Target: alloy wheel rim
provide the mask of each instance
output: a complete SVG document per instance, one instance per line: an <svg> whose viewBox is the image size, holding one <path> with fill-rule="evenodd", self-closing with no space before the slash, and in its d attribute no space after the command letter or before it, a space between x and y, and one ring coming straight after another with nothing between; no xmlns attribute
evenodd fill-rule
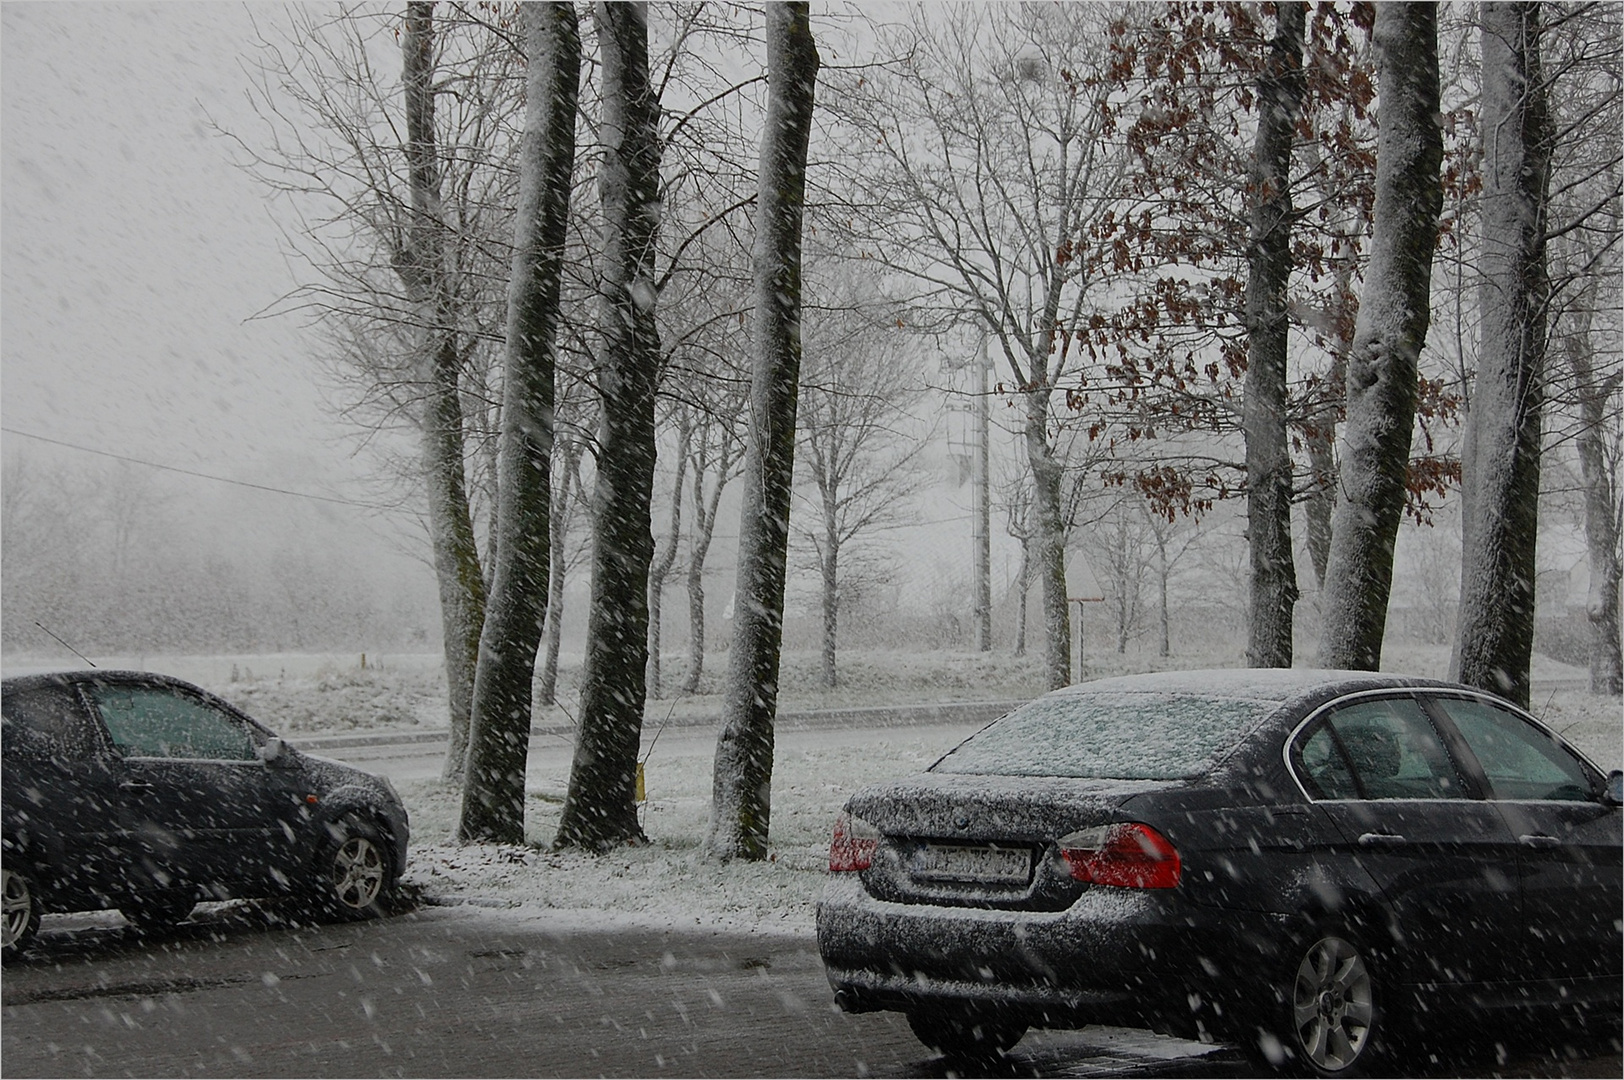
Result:
<svg viewBox="0 0 1624 1080"><path fill-rule="evenodd" d="M0 930L3 935L3 946L10 947L21 938L31 916L32 902L26 881L22 876L9 870L3 870L3 925Z"/></svg>
<svg viewBox="0 0 1624 1080"><path fill-rule="evenodd" d="M1316 942L1305 955L1296 973L1293 998L1293 1025L1299 1044L1310 1063L1322 1071L1333 1072L1348 1068L1358 1059L1370 1036L1374 1018L1372 982L1368 966L1354 945L1338 937L1326 937Z"/></svg>
<svg viewBox="0 0 1624 1080"><path fill-rule="evenodd" d="M377 846L366 837L352 836L339 847L334 857L334 882L338 900L353 909L365 908L377 898L382 887L384 875L383 857Z"/></svg>

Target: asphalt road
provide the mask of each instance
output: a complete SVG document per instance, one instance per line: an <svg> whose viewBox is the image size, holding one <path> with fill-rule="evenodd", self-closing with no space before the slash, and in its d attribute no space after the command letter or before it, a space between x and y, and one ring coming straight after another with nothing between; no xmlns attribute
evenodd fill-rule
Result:
<svg viewBox="0 0 1624 1080"><path fill-rule="evenodd" d="M813 944L801 937L646 931L560 933L467 909L428 909L382 922L299 929L267 927L263 909L244 905L206 914L202 922L144 942L116 921L45 935L36 955L8 967L4 981L0 1070L8 1077L82 1075L195 1076L904 1076L943 1075L943 1066L918 1044L898 1016L848 1016L835 1009ZM1063 1051L1038 1038L1015 1059L1019 1071L1049 1075L1236 1075L1239 1058L1231 1052L1117 1029Z"/></svg>
<svg viewBox="0 0 1624 1080"><path fill-rule="evenodd" d="M66 1076L845 1076L932 1077L950 1075L945 1061L925 1051L895 1014L844 1015L834 1008L814 944L803 938L730 933L635 930L572 932L466 908L431 908L379 922L302 928L285 925L275 907L240 904L215 908L168 934L143 939L112 915L49 926L34 954L7 967L0 989L0 1071L7 1077ZM1071 1033L1031 1033L1014 1051L1001 1075L1235 1077L1252 1073L1238 1052L1114 1027ZM1496 1034L1446 1042L1452 1052L1419 1063L1417 1076L1619 1076L1616 1045L1563 1046L1532 1032L1495 1050Z"/></svg>

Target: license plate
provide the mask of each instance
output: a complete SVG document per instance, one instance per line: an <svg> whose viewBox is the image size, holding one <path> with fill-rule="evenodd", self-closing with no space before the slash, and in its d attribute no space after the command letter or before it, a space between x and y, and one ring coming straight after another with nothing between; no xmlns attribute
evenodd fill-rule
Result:
<svg viewBox="0 0 1624 1080"><path fill-rule="evenodd" d="M1031 877L1031 854L1028 849L991 846L970 846L927 844L918 851L913 861L913 875L919 879L1011 883L1026 883Z"/></svg>

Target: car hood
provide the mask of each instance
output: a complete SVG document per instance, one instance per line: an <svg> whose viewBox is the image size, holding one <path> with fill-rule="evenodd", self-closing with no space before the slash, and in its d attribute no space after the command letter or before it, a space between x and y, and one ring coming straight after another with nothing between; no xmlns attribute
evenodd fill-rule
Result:
<svg viewBox="0 0 1624 1080"><path fill-rule="evenodd" d="M1134 780L923 773L863 789L849 798L847 809L889 836L954 838L966 840L1047 842L1078 828L1110 820L1116 808L1137 795L1184 786L1185 781Z"/></svg>
<svg viewBox="0 0 1624 1080"><path fill-rule="evenodd" d="M298 766L326 795L344 789L359 789L370 793L380 808L387 808L391 815L404 814L403 805L391 782L385 777L346 763L301 751L295 751Z"/></svg>

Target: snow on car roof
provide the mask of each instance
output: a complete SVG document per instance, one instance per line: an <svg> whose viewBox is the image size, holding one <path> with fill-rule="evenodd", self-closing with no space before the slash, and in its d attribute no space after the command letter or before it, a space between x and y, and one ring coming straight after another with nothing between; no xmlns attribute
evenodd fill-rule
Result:
<svg viewBox="0 0 1624 1080"><path fill-rule="evenodd" d="M1358 685L1387 686L1431 684L1435 681L1375 672L1315 669L1246 668L1172 671L1111 677L1077 684L1052 692L1058 696L1082 695L1099 692L1147 692L1250 699L1282 702L1317 687Z"/></svg>

